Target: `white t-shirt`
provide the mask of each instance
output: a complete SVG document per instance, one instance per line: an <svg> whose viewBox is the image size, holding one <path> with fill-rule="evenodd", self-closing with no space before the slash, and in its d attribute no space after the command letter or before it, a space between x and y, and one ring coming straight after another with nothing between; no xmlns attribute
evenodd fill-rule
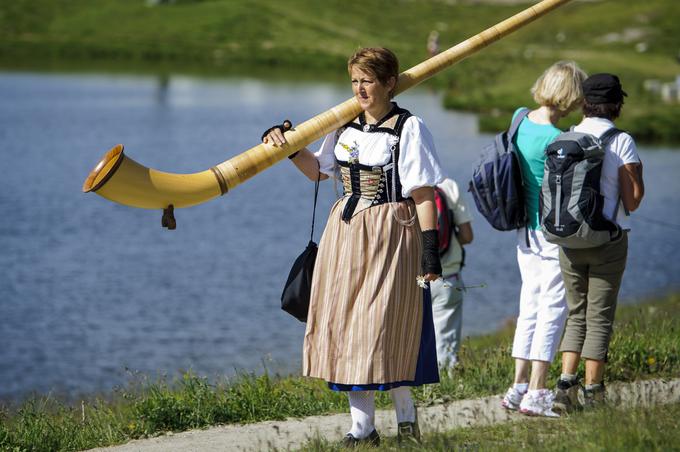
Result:
<svg viewBox="0 0 680 452"><path fill-rule="evenodd" d="M444 178L436 151L432 135L419 117L410 116L405 122L401 133L398 166L399 175L402 188L402 196L407 199L416 188L438 185ZM338 138L335 131L326 136L320 148L315 154L320 166L321 172L331 177L336 177L336 159L347 162L352 151L358 155L359 163L370 166L383 166L391 160L391 146L397 142L399 138L389 133L381 131L365 132L348 126Z"/></svg>
<svg viewBox="0 0 680 452"><path fill-rule="evenodd" d="M620 133L611 141L605 150L600 185L601 192L604 197L603 216L617 223L625 230L630 230L630 223L623 206L619 201L620 196L619 185L619 168L626 164L641 163L633 137L626 133ZM605 118L585 117L581 123L574 127L575 131L594 135L599 138L608 130L615 126L613 122Z"/></svg>
<svg viewBox="0 0 680 452"><path fill-rule="evenodd" d="M463 197L461 197L457 183L451 179L447 178L437 186L442 189L446 197L447 207L453 211L454 222L456 226L473 221L472 217L468 206ZM452 229L449 248L445 254L441 257L442 273L444 277L450 276L459 272L463 254L462 248L458 241L454 231Z"/></svg>

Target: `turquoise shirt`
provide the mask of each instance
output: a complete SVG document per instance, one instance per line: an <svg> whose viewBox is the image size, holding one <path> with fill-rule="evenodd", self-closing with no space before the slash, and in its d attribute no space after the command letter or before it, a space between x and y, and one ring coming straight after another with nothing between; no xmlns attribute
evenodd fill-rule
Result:
<svg viewBox="0 0 680 452"><path fill-rule="evenodd" d="M544 171L545 149L562 130L550 124L536 124L526 117L521 123L515 136L514 143L518 151L524 186L524 190L528 219L528 228L535 230L540 227L539 198ZM519 109L513 115L513 121L519 110Z"/></svg>

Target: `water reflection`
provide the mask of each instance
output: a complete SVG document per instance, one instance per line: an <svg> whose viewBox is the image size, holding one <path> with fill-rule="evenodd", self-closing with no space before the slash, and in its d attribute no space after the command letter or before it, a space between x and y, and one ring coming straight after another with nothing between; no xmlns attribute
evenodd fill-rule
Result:
<svg viewBox="0 0 680 452"><path fill-rule="evenodd" d="M156 98L159 105L163 106L167 104L168 93L170 81L170 76L166 74L161 74L158 78L157 91Z"/></svg>

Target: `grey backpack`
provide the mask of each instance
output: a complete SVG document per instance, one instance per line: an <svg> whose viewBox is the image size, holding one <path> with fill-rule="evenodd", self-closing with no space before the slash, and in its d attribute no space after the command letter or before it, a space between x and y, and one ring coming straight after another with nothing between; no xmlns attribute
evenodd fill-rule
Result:
<svg viewBox="0 0 680 452"><path fill-rule="evenodd" d="M600 184L602 165L606 147L621 130L613 128L606 131L599 139L591 134L572 131L559 134L547 148L541 192L539 198L539 208L543 233L547 241L568 248L586 248L595 247L609 242L619 237L622 231L617 224L604 217L603 212L604 198L600 190Z"/></svg>

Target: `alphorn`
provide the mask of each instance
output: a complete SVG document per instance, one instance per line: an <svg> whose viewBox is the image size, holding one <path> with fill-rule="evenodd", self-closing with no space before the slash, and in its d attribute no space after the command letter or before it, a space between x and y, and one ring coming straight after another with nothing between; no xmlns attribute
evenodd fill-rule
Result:
<svg viewBox="0 0 680 452"><path fill-rule="evenodd" d="M284 134L288 144L278 147L268 144L260 144L207 170L191 174L177 174L158 171L141 165L125 155L121 143L110 149L90 173L83 185L83 192L94 192L114 202L134 207L152 209L181 208L199 204L224 194L300 149L342 126L356 117L362 110L354 97L300 124ZM396 95L426 80L439 72L571 0L544 0L532 6L400 74L395 91Z"/></svg>

